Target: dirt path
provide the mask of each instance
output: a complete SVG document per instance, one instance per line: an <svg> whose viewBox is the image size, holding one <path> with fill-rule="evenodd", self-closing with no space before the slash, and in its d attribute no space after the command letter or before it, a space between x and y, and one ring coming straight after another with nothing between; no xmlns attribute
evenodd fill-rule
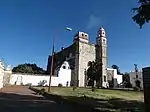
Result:
<svg viewBox="0 0 150 112"><path fill-rule="evenodd" d="M85 111L88 112L92 112L88 109L82 108L81 107L79 108L72 105L67 104L59 104L54 101L50 100L48 100L45 98L39 95L35 95L33 91L29 90L27 87L15 86L6 87L1 90L0 97L0 112L48 112L81 112Z"/></svg>

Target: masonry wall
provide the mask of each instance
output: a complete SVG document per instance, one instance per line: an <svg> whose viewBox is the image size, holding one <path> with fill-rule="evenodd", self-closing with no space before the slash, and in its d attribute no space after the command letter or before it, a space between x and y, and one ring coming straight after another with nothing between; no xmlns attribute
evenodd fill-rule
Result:
<svg viewBox="0 0 150 112"><path fill-rule="evenodd" d="M11 77L12 71L10 70L6 70L4 71L3 82L4 87L5 86L9 85L10 79L10 75Z"/></svg>
<svg viewBox="0 0 150 112"><path fill-rule="evenodd" d="M2 64L2 62L0 62L0 89L3 88L3 80L4 72L4 68Z"/></svg>
<svg viewBox="0 0 150 112"><path fill-rule="evenodd" d="M138 79L141 83L140 85L142 89L143 87L143 77L142 72L137 72L138 78L136 78L136 72L130 72L129 74L130 78L130 82L134 88L136 86L135 81Z"/></svg>
<svg viewBox="0 0 150 112"><path fill-rule="evenodd" d="M3 88L3 78L4 74L2 69L0 69L0 89Z"/></svg>
<svg viewBox="0 0 150 112"><path fill-rule="evenodd" d="M49 80L50 76L48 75L38 75L32 74L34 75L30 74L12 74L10 77L10 84L13 85L19 85L24 84L22 85L32 84L34 86L38 86L43 80L47 82L43 85L47 86L46 85L48 86L49 84ZM58 86L58 84L63 84L61 85L66 86L66 85L68 81L68 86L70 85L71 77L71 70L69 69L65 69L65 70L61 68L60 68L59 72L58 77L56 77L52 76L51 81L51 86Z"/></svg>
<svg viewBox="0 0 150 112"><path fill-rule="evenodd" d="M114 88L118 87L118 84L121 84L123 80L123 79L122 75L118 75L117 72L117 70L116 69L108 68L107 69L107 78L109 82L111 81L115 81L113 83L113 87L116 87ZM113 77L114 80L112 80Z"/></svg>
<svg viewBox="0 0 150 112"><path fill-rule="evenodd" d="M71 85L76 85L77 87L78 75L78 68L79 62L78 49L77 51L78 47L78 42L74 42L74 43L67 47L56 53L55 52L54 59L54 64L53 62L54 66L53 64L54 70L52 71L54 71L61 66L64 61L67 61L68 62L71 69ZM51 61L51 56L49 56L48 61L47 70L49 74L50 71L51 62L50 64Z"/></svg>
<svg viewBox="0 0 150 112"><path fill-rule="evenodd" d="M26 74L12 74L10 78L10 84L12 85L16 85L14 84L19 85L23 84L24 85L31 84L35 86L39 85L37 84L41 82L40 81L46 80L48 82L44 85L48 85L49 83L49 76L38 75Z"/></svg>
<svg viewBox="0 0 150 112"><path fill-rule="evenodd" d="M94 61L95 59L95 46L96 45L82 42L79 42L79 70L78 74L79 84L80 87L84 87L85 85L85 70L87 70L88 66L88 62L90 61Z"/></svg>

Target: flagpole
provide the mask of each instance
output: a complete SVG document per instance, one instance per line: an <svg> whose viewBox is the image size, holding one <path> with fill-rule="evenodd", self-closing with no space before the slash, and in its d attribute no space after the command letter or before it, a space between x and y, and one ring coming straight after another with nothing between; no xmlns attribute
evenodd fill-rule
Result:
<svg viewBox="0 0 150 112"><path fill-rule="evenodd" d="M53 36L53 41L52 50L52 54L50 68L50 72L49 85L48 92L51 92L51 80L53 72L53 68L54 58L54 46L55 36Z"/></svg>

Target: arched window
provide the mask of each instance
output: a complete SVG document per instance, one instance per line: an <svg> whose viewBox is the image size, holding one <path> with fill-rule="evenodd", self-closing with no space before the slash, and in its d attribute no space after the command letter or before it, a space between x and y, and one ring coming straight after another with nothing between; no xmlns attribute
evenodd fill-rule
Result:
<svg viewBox="0 0 150 112"><path fill-rule="evenodd" d="M66 61L62 64L61 68L64 69L70 69L69 63Z"/></svg>
<svg viewBox="0 0 150 112"><path fill-rule="evenodd" d="M64 69L66 69L66 66L61 67Z"/></svg>

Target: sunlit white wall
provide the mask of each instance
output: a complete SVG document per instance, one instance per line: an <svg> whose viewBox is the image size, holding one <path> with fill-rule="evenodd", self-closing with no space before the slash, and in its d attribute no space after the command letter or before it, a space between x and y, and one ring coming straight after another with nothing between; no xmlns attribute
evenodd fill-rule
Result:
<svg viewBox="0 0 150 112"><path fill-rule="evenodd" d="M3 88L3 82L4 70L4 66L2 61L0 61L0 89Z"/></svg>
<svg viewBox="0 0 150 112"><path fill-rule="evenodd" d="M48 75L41 75L25 74L12 74L10 78L10 84L13 85L15 84L18 85L24 84L23 85L31 84L35 86L37 86L41 80L42 81L44 80L47 82L43 85L49 85L49 80L50 76ZM67 86L66 85L68 81L68 86L70 86L71 76L71 70L69 66L68 62L64 62L58 72L58 77L56 77L52 76L51 81L51 86L58 86L58 84L62 84L63 86Z"/></svg>

